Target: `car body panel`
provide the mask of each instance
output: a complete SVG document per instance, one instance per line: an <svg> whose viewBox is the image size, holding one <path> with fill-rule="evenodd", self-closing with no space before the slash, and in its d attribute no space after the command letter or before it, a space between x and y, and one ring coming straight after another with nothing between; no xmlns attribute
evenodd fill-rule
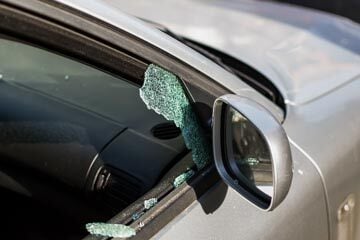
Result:
<svg viewBox="0 0 360 240"><path fill-rule="evenodd" d="M354 217L352 225L353 229L353 238L348 239L360 239L360 229L357 227L360 223L360 183L359 179L360 173L360 99L359 91L360 89L360 76L344 86L329 94L310 103L290 109L288 116L284 124L287 133L291 140L301 147L308 157L320 171L322 176L322 180L327 193L329 213L332 235L335 239L340 234L341 228L341 221L339 221L338 210L346 198L351 194L355 194L355 202Z"/></svg>
<svg viewBox="0 0 360 240"><path fill-rule="evenodd" d="M360 75L360 47L358 43L360 39L360 26L346 19L312 10L265 2L243 0L239 1L170 1L166 0L150 1L113 1L107 0L105 3L128 13L163 25L181 36L200 42L230 55L248 64L266 76L279 88L288 104L299 105L317 98L350 81Z"/></svg>
<svg viewBox="0 0 360 240"><path fill-rule="evenodd" d="M357 45L353 42L357 39L357 26L345 20L327 16L339 30L343 29L346 41L340 46L329 39L325 40L312 32L283 23L253 14L227 9L226 11L214 6L206 8L207 4L194 2L194 11L203 8L218 16L213 23L232 15L238 18L233 24L242 16L253 25L257 25L256 19L260 19L256 29L248 29L247 33L257 37L245 44L243 48L233 49L227 43L224 48L227 52L236 54L239 59L251 65L272 80L284 95L287 105L287 117L284 123L284 127L290 139L294 165L294 178L288 195L282 204L270 213L262 212L251 205L232 190L227 190L216 206L211 191L196 202L155 237L157 238L171 239L181 237L211 239L231 238L254 239L288 239L291 235L291 239L329 239L337 235L337 224L336 215L338 206L351 192L359 197L359 184L355 180L359 173L358 163L360 155L358 150L359 142L359 97L356 90L359 89L359 61ZM238 95L246 96L261 103L281 120L283 116L277 107L233 75L206 58L163 33L150 27L141 21L123 14L119 9L130 12L132 3L124 1L118 4L109 1L59 0L56 2L69 6L99 19L114 27L114 32L119 29L132 35L157 48L166 52L174 58L187 64ZM165 1L156 4L151 1L153 12L147 7L137 11L151 12L152 16L165 16L176 21L196 25L194 20L188 22L178 18L174 12L166 12L162 7L171 9L171 4L167 5ZM275 51L270 62L264 49L256 45L257 40L261 42L267 50ZM10 0L26 8L31 8L30 3L18 0ZM212 190L216 193L226 186L220 184ZM234 30L230 25L226 25L228 35ZM309 63L320 62L324 64L324 68ZM295 40L302 36L298 45L292 46ZM311 53L316 50L318 54L313 60ZM201 33L194 40L204 40ZM60 20L69 25L74 24L65 19ZM40 14L50 17L51 12L44 12ZM166 62L156 60L161 65L168 66ZM177 33L175 24L169 28ZM190 15L197 15L200 20L201 16L192 11ZM182 11L180 9L173 6L173 11ZM306 11L298 10L306 17ZM42 11L33 7L31 11ZM164 17L162 24L167 25ZM275 43L281 44L275 49ZM320 26L315 32L324 28ZM279 36L272 31L283 34ZM270 42L268 48L264 44ZM116 44L116 38L111 40ZM288 33L293 37L289 39ZM206 205L214 207L205 208ZM276 40L271 40L272 35Z"/></svg>
<svg viewBox="0 0 360 240"><path fill-rule="evenodd" d="M247 63L267 76L281 90L287 105L287 114L284 127L290 139L307 157L318 171L323 186L326 191L325 198L329 215L329 233L331 239L339 238L342 226L338 218L339 207L349 195L355 194L355 205L359 205L360 183L356 180L360 174L359 164L360 160L360 113L359 109L360 101L359 93L360 85L360 25L343 18L307 9L290 7L286 5L251 1L211 1L183 2L160 1L156 4L143 1L141 7L134 7L134 3L113 4L133 15L162 24L181 36L209 45ZM352 239L360 239L359 230L355 228L360 222L360 211L355 209L354 215ZM181 10L181 15L175 13ZM326 239L322 237L313 239Z"/></svg>
<svg viewBox="0 0 360 240"><path fill-rule="evenodd" d="M245 239L277 239L281 240L296 239L300 240L307 239L328 239L328 230L325 200L324 192L322 191L321 181L317 171L301 152L295 147L291 145L291 149L294 161L294 171L292 184L288 194L282 203L277 208L270 212L266 212L252 206L247 202L241 198L237 192L231 188L227 188L222 182L215 186L207 193L180 215L157 235L153 239L200 239Z"/></svg>

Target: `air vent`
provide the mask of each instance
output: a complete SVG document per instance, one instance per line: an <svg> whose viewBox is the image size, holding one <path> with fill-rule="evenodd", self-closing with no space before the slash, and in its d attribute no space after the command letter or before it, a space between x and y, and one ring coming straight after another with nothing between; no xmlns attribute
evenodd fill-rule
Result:
<svg viewBox="0 0 360 240"><path fill-rule="evenodd" d="M166 123L159 124L153 127L151 131L154 137L165 140L174 138L178 137L181 133L181 131L174 123L170 122Z"/></svg>
<svg viewBox="0 0 360 240"><path fill-rule="evenodd" d="M106 186L103 187L101 192L102 196L101 200L103 205L107 206L109 210L115 213L123 209L129 205L137 199L143 194L146 193L142 186L144 185L141 181L134 177L124 172L117 169L112 168L108 168L109 172L111 172L109 177L107 177Z"/></svg>

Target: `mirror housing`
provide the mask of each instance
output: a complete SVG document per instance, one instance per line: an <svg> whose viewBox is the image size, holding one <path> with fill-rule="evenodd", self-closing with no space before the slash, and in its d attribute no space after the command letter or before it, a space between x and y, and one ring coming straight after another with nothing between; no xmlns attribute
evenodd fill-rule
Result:
<svg viewBox="0 0 360 240"><path fill-rule="evenodd" d="M222 96L215 101L213 109L213 147L215 163L217 169L220 175L226 184L233 188L247 200L263 210L270 211L279 205L287 195L292 179L292 161L289 142L286 134L281 125L271 113L260 104L247 98L230 94Z"/></svg>

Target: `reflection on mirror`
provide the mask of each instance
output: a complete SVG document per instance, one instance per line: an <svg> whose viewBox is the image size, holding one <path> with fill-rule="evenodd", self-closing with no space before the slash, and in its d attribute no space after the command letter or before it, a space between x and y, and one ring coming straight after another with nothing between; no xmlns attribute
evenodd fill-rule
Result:
<svg viewBox="0 0 360 240"><path fill-rule="evenodd" d="M227 149L226 153L228 157L226 157L229 169L239 184L252 192L256 191L257 195L262 195L266 194L268 196L261 196L264 198L270 198L273 194L273 186L272 163L269 149L263 137L260 132L247 118L230 106L227 106L225 124L225 145Z"/></svg>

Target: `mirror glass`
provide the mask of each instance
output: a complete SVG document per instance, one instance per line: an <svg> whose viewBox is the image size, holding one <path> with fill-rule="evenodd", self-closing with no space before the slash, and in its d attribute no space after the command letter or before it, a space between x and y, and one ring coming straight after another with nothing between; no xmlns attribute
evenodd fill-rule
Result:
<svg viewBox="0 0 360 240"><path fill-rule="evenodd" d="M226 153L227 165L229 169L233 174L233 178L237 179L237 183L249 191L254 192L264 198L270 198L273 194L273 179L271 155L267 144L260 132L248 119L239 112L230 106L226 106L225 130L224 132Z"/></svg>

